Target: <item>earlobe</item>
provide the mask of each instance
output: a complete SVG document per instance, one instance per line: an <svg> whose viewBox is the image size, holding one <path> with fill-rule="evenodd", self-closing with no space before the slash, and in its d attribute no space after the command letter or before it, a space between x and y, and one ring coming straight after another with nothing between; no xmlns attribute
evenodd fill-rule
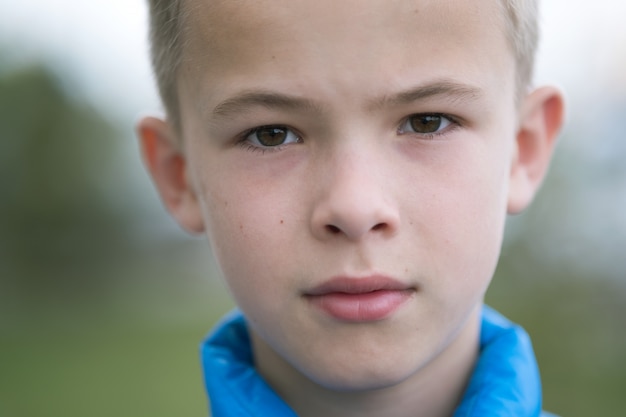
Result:
<svg viewBox="0 0 626 417"><path fill-rule="evenodd" d="M552 87L543 87L532 92L525 99L522 107L511 168L508 203L508 214L514 214L519 213L529 205L540 186L549 167L558 134L563 123L564 113L564 100L560 91Z"/></svg>
<svg viewBox="0 0 626 417"><path fill-rule="evenodd" d="M194 190L187 177L187 169L185 156L176 144L176 140L169 125L163 120L153 117L143 117L137 125L137 133L140 141L142 157L160 196L167 209L182 227L191 233L200 233L204 231L204 227L200 207Z"/></svg>

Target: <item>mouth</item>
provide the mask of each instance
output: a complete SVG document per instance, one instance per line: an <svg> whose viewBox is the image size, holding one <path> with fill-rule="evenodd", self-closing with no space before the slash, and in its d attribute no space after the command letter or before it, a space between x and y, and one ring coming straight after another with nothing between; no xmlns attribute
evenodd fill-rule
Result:
<svg viewBox="0 0 626 417"><path fill-rule="evenodd" d="M346 322L371 322L383 320L390 317L407 301L415 294L416 288L391 278L380 276L371 276L362 278L346 277L336 277L327 281L305 293L304 296L313 306L334 319Z"/></svg>

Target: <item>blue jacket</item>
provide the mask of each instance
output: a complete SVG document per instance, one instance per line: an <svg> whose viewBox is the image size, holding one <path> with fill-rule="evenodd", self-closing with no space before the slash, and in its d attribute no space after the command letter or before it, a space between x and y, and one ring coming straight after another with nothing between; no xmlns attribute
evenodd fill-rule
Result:
<svg viewBox="0 0 626 417"><path fill-rule="evenodd" d="M492 309L485 307L483 311L480 341L480 356L461 403L453 417L555 417L541 410L541 386L538 369L529 337L521 327L513 324ZM210 398L212 417L246 417L250 416L295 417L295 413L266 383L255 370L248 334L243 316L237 311L225 318L202 344L201 352L205 383Z"/></svg>

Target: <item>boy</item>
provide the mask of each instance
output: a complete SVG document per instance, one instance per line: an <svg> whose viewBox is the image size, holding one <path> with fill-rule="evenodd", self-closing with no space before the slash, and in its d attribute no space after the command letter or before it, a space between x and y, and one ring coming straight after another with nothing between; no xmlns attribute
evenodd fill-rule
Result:
<svg viewBox="0 0 626 417"><path fill-rule="evenodd" d="M538 416L541 412L540 384L533 353L525 333L481 304L499 255L506 213L517 213L529 204L547 169L564 108L560 93L551 87L529 90L536 42L536 3L526 0L152 0L151 9L154 65L168 119L147 118L138 127L145 162L168 210L191 233L206 233L226 282L241 312L227 318L203 345L203 365L213 416Z"/></svg>

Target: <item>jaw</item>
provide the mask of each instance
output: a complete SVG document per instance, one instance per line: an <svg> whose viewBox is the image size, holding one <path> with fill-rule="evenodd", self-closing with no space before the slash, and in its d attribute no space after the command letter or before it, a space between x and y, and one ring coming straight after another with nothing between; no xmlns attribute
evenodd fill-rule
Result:
<svg viewBox="0 0 626 417"><path fill-rule="evenodd" d="M456 334L423 363L407 365L405 357L390 355L387 348L384 353L378 353L374 350L367 352L359 352L360 341L350 345L356 348L348 352L349 360L340 361L333 366L334 377L312 375L310 371L297 369L279 355L252 329L251 333L258 370L268 382L294 409L300 416L376 416L385 415L390 417L412 415L417 409L421 410L420 416L432 416L451 415L461 398L474 366L478 353L478 343L480 304L471 313ZM327 346L328 351L334 350L334 346Z"/></svg>

